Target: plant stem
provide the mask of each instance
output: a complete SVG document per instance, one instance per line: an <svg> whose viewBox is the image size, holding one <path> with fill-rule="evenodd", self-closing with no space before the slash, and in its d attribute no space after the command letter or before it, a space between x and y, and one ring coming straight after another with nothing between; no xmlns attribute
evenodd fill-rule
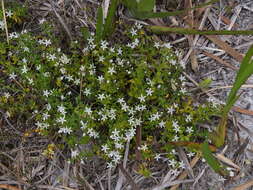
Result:
<svg viewBox="0 0 253 190"><path fill-rule="evenodd" d="M170 27L158 26L149 26L148 28L154 33L159 34L170 33L174 33L192 35L228 35L253 35L253 30L240 30L236 31L222 30L217 31L211 30L199 30L187 28Z"/></svg>

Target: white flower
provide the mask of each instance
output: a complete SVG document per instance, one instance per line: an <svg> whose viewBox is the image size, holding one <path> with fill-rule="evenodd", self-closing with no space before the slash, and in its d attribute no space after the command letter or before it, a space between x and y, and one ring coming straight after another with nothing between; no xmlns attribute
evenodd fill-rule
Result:
<svg viewBox="0 0 253 190"><path fill-rule="evenodd" d="M78 156L79 152L78 150L71 150L71 156L72 158L76 158Z"/></svg>
<svg viewBox="0 0 253 190"><path fill-rule="evenodd" d="M178 141L179 139L179 138L176 134L172 140L173 141Z"/></svg>
<svg viewBox="0 0 253 190"><path fill-rule="evenodd" d="M115 145L116 150L117 149L121 149L124 148L123 144L121 143L116 142Z"/></svg>
<svg viewBox="0 0 253 190"><path fill-rule="evenodd" d="M136 31L133 27L130 31L131 35L133 36L137 35L137 29Z"/></svg>
<svg viewBox="0 0 253 190"><path fill-rule="evenodd" d="M180 91L183 95L184 94L188 91L184 88L181 88Z"/></svg>
<svg viewBox="0 0 253 190"><path fill-rule="evenodd" d="M51 40L50 39L46 39L44 40L44 44L47 48L47 46L51 45Z"/></svg>
<svg viewBox="0 0 253 190"><path fill-rule="evenodd" d="M167 111L171 116L174 112L176 110L172 107L169 107L168 109L167 107Z"/></svg>
<svg viewBox="0 0 253 190"><path fill-rule="evenodd" d="M168 165L173 167L174 168L175 167L177 163L175 159L172 159L171 161L170 159Z"/></svg>
<svg viewBox="0 0 253 190"><path fill-rule="evenodd" d="M120 105L123 106L120 108L124 111L128 111L129 110L129 106L128 105L124 103L125 104Z"/></svg>
<svg viewBox="0 0 253 190"><path fill-rule="evenodd" d="M22 69L21 70L22 74L28 73L27 72L28 70L26 66L24 65Z"/></svg>
<svg viewBox="0 0 253 190"><path fill-rule="evenodd" d="M148 119L151 121L154 121L160 119L161 115L161 113L160 115L158 111L157 113L150 115L152 116Z"/></svg>
<svg viewBox="0 0 253 190"><path fill-rule="evenodd" d="M80 79L76 79L74 82L75 85L79 85L81 81Z"/></svg>
<svg viewBox="0 0 253 190"><path fill-rule="evenodd" d="M160 128L165 128L165 124L167 124L163 121L162 121L158 124Z"/></svg>
<svg viewBox="0 0 253 190"><path fill-rule="evenodd" d="M171 48L172 47L170 43L165 43L164 42L163 47L167 48Z"/></svg>
<svg viewBox="0 0 253 190"><path fill-rule="evenodd" d="M43 24L43 23L47 21L45 20L47 19L43 18L39 20L39 24Z"/></svg>
<svg viewBox="0 0 253 190"><path fill-rule="evenodd" d="M142 26L141 24L136 22L135 25L138 30L139 30L143 27Z"/></svg>
<svg viewBox="0 0 253 190"><path fill-rule="evenodd" d="M130 128L130 129L126 131L125 136L125 140L130 141L135 135L135 129L134 128Z"/></svg>
<svg viewBox="0 0 253 190"><path fill-rule="evenodd" d="M185 167L185 165L183 161L179 162L179 167L182 169L186 168Z"/></svg>
<svg viewBox="0 0 253 190"><path fill-rule="evenodd" d="M106 41L101 41L101 49L104 50L107 48L108 44L108 42Z"/></svg>
<svg viewBox="0 0 253 190"><path fill-rule="evenodd" d="M108 73L112 75L112 74L116 73L115 69L113 68L115 67L110 67L108 71Z"/></svg>
<svg viewBox="0 0 253 190"><path fill-rule="evenodd" d="M6 16L8 17L12 17L13 14L11 10L7 10L9 11L6 11Z"/></svg>
<svg viewBox="0 0 253 190"><path fill-rule="evenodd" d="M111 168L115 167L112 162L108 162L107 164L107 168L109 169L113 169Z"/></svg>
<svg viewBox="0 0 253 190"><path fill-rule="evenodd" d="M182 59L180 62L180 66L184 69L186 68L186 64Z"/></svg>
<svg viewBox="0 0 253 190"><path fill-rule="evenodd" d="M63 127L59 129L58 132L58 133L62 134L60 133L69 134L72 132L72 131L73 130L67 127Z"/></svg>
<svg viewBox="0 0 253 190"><path fill-rule="evenodd" d="M194 152L190 152L186 154L188 155L187 156L191 158L192 157L196 154Z"/></svg>
<svg viewBox="0 0 253 190"><path fill-rule="evenodd" d="M182 74L179 78L181 82L185 81L186 80L184 76Z"/></svg>
<svg viewBox="0 0 253 190"><path fill-rule="evenodd" d="M47 103L46 108L49 112L51 110L51 106L52 105L48 104Z"/></svg>
<svg viewBox="0 0 253 190"><path fill-rule="evenodd" d="M140 111L142 111L146 110L146 105L142 105L140 108Z"/></svg>
<svg viewBox="0 0 253 190"><path fill-rule="evenodd" d="M42 114L43 120L47 120L50 116L47 112Z"/></svg>
<svg viewBox="0 0 253 190"><path fill-rule="evenodd" d="M122 98L120 98L116 101L121 104L125 103L124 99Z"/></svg>
<svg viewBox="0 0 253 190"><path fill-rule="evenodd" d="M160 46L159 42L155 42L154 45L154 47L158 49Z"/></svg>
<svg viewBox="0 0 253 190"><path fill-rule="evenodd" d="M9 77L10 80L15 80L17 76L14 72L10 74Z"/></svg>
<svg viewBox="0 0 253 190"><path fill-rule="evenodd" d="M101 84L103 82L104 78L102 75L100 76L98 76L98 80Z"/></svg>
<svg viewBox="0 0 253 190"><path fill-rule="evenodd" d="M46 90L43 91L43 96L48 97L49 97L50 93L51 95L50 91Z"/></svg>
<svg viewBox="0 0 253 190"><path fill-rule="evenodd" d="M153 92L154 91L150 88L146 90L147 96L151 96Z"/></svg>
<svg viewBox="0 0 253 190"><path fill-rule="evenodd" d="M120 47L117 51L117 55L122 55L122 49Z"/></svg>
<svg viewBox="0 0 253 190"><path fill-rule="evenodd" d="M94 42L94 38L93 37L89 37L87 40L89 44L92 44Z"/></svg>
<svg viewBox="0 0 253 190"><path fill-rule="evenodd" d="M13 32L9 34L9 38L11 39L18 38L18 34L15 32Z"/></svg>
<svg viewBox="0 0 253 190"><path fill-rule="evenodd" d="M156 154L154 158L157 162L159 159L161 159L161 155L160 154Z"/></svg>
<svg viewBox="0 0 253 190"><path fill-rule="evenodd" d="M89 137L93 137L95 139L99 137L99 134L93 129L89 128L87 134L88 132Z"/></svg>
<svg viewBox="0 0 253 190"><path fill-rule="evenodd" d="M106 94L99 94L98 97L99 100L101 101L106 98L105 95Z"/></svg>
<svg viewBox="0 0 253 190"><path fill-rule="evenodd" d="M191 122L192 120L192 116L191 115L187 115L185 121L187 122Z"/></svg>
<svg viewBox="0 0 253 190"><path fill-rule="evenodd" d="M66 114L65 107L62 105L58 106L57 107L57 111L61 113L62 114Z"/></svg>
<svg viewBox="0 0 253 190"><path fill-rule="evenodd" d="M10 96L10 93L9 92L5 92L4 95L4 96L7 100Z"/></svg>
<svg viewBox="0 0 253 190"><path fill-rule="evenodd" d="M70 59L64 54L60 57L60 61L64 64L68 64L70 61Z"/></svg>
<svg viewBox="0 0 253 190"><path fill-rule="evenodd" d="M48 54L47 58L52 61L54 61L56 58L55 54Z"/></svg>
<svg viewBox="0 0 253 190"><path fill-rule="evenodd" d="M84 90L84 93L86 96L91 95L91 90L87 88Z"/></svg>
<svg viewBox="0 0 253 190"><path fill-rule="evenodd" d="M186 132L190 134L194 132L195 131L191 128L193 127L187 127Z"/></svg>
<svg viewBox="0 0 253 190"><path fill-rule="evenodd" d="M148 149L147 144L143 144L145 145L141 145L141 147L138 147L138 150L146 151Z"/></svg>
<svg viewBox="0 0 253 190"><path fill-rule="evenodd" d="M108 152L109 148L107 144L104 145L103 144L101 150L106 153Z"/></svg>
<svg viewBox="0 0 253 190"><path fill-rule="evenodd" d="M86 121L85 123L82 121L80 121L81 126L82 124L81 129L86 129L88 124L87 123Z"/></svg>
<svg viewBox="0 0 253 190"><path fill-rule="evenodd" d="M147 97L142 95L142 93L140 97L137 98L141 101L139 102L145 102L145 99Z"/></svg>
<svg viewBox="0 0 253 190"><path fill-rule="evenodd" d="M90 116L92 113L92 111L90 107L86 107L84 111L86 113Z"/></svg>
<svg viewBox="0 0 253 190"><path fill-rule="evenodd" d="M65 116L62 117L58 118L56 121L59 123L63 124L65 121L66 123Z"/></svg>
<svg viewBox="0 0 253 190"><path fill-rule="evenodd" d="M102 56L99 57L99 62L104 62L105 58Z"/></svg>

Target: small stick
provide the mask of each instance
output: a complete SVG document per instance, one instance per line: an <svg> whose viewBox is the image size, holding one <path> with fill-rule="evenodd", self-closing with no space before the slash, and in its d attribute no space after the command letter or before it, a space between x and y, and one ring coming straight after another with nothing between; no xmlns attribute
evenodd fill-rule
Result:
<svg viewBox="0 0 253 190"><path fill-rule="evenodd" d="M3 17L5 27L6 37L7 42L9 45L9 38L7 24L5 12L4 0L2 0L2 3Z"/></svg>

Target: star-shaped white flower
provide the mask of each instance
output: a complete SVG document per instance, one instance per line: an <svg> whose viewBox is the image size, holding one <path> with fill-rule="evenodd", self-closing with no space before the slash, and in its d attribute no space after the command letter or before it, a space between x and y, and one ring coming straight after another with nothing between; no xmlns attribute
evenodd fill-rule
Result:
<svg viewBox="0 0 253 190"><path fill-rule="evenodd" d="M140 101L141 102L145 102L145 98L147 98L141 94L140 98L139 96L138 98Z"/></svg>
<svg viewBox="0 0 253 190"><path fill-rule="evenodd" d="M109 74L113 75L113 74L117 72L115 71L114 67L110 67L108 71Z"/></svg>

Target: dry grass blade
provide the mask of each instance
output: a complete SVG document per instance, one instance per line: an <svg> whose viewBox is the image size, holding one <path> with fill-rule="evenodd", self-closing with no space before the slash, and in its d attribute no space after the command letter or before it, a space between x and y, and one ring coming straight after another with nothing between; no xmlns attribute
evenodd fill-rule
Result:
<svg viewBox="0 0 253 190"><path fill-rule="evenodd" d="M55 5L52 5L52 9L54 12L59 21L65 30L69 37L72 42L72 37L71 33L69 29L62 18L57 12L54 6Z"/></svg>
<svg viewBox="0 0 253 190"><path fill-rule="evenodd" d="M197 157L196 155L190 163L190 166L193 168L196 164L200 158L200 157L198 154ZM183 172L178 178L180 180L182 180L187 177L187 172ZM171 190L177 190L177 188L178 188L180 184L176 184L178 185L174 185L174 186L169 189Z"/></svg>
<svg viewBox="0 0 253 190"><path fill-rule="evenodd" d="M241 108L237 106L233 106L232 109L234 111L248 115L249 115L253 116L253 111L252 110L248 110Z"/></svg>
<svg viewBox="0 0 253 190"><path fill-rule="evenodd" d="M196 51L193 49L190 55L191 65L192 70L195 72L197 72L198 68L198 61L196 55ZM192 9L190 12L189 10L189 13L187 17L187 21L189 24L191 29L194 25L194 17ZM185 8L192 8L192 0L185 0L185 6L186 4ZM190 47L192 43L193 45L193 36L189 35L187 35L189 45Z"/></svg>
<svg viewBox="0 0 253 190"><path fill-rule="evenodd" d="M125 151L124 155L123 166L125 170L127 162L128 158L129 150L130 141L128 140L127 142ZM120 190L122 186L124 179L124 177L121 171L119 171L119 178L117 182L117 184L115 188L115 190Z"/></svg>
<svg viewBox="0 0 253 190"><path fill-rule="evenodd" d="M194 178L194 174L189 162L185 153L186 152L184 152L182 147L178 147L176 148L178 152L178 154L180 159L183 160L184 163L186 167L186 171L191 178Z"/></svg>
<svg viewBox="0 0 253 190"><path fill-rule="evenodd" d="M3 189L1 188L8 190L21 190L21 189L14 186L4 184L0 184L0 189Z"/></svg>
<svg viewBox="0 0 253 190"><path fill-rule="evenodd" d="M9 43L9 39L8 30L6 18L5 11L4 0L1 1L2 5L3 17L5 29L6 34L6 38L8 45Z"/></svg>
<svg viewBox="0 0 253 190"><path fill-rule="evenodd" d="M233 167L237 169L238 170L242 169L231 160L227 158L222 154L216 154L215 157L228 165Z"/></svg>
<svg viewBox="0 0 253 190"><path fill-rule="evenodd" d="M232 190L245 190L252 186L253 186L253 179L251 180L250 180L247 182L243 184L231 189Z"/></svg>
<svg viewBox="0 0 253 190"><path fill-rule="evenodd" d="M216 56L215 55L205 51L202 52L202 53L207 56L215 60L225 66L229 67L231 69L236 71L237 69L238 71L238 68L226 62L220 58Z"/></svg>
<svg viewBox="0 0 253 190"><path fill-rule="evenodd" d="M230 55L236 59L237 61L242 62L243 58L243 55L238 52L233 48L230 46L225 42L221 40L216 36L212 35L206 35L207 38L212 41L212 42L220 47Z"/></svg>
<svg viewBox="0 0 253 190"><path fill-rule="evenodd" d="M126 178L130 185L131 185L132 189L133 190L140 190L140 188L134 181L130 175L124 168L122 164L119 164L119 167L121 171Z"/></svg>

